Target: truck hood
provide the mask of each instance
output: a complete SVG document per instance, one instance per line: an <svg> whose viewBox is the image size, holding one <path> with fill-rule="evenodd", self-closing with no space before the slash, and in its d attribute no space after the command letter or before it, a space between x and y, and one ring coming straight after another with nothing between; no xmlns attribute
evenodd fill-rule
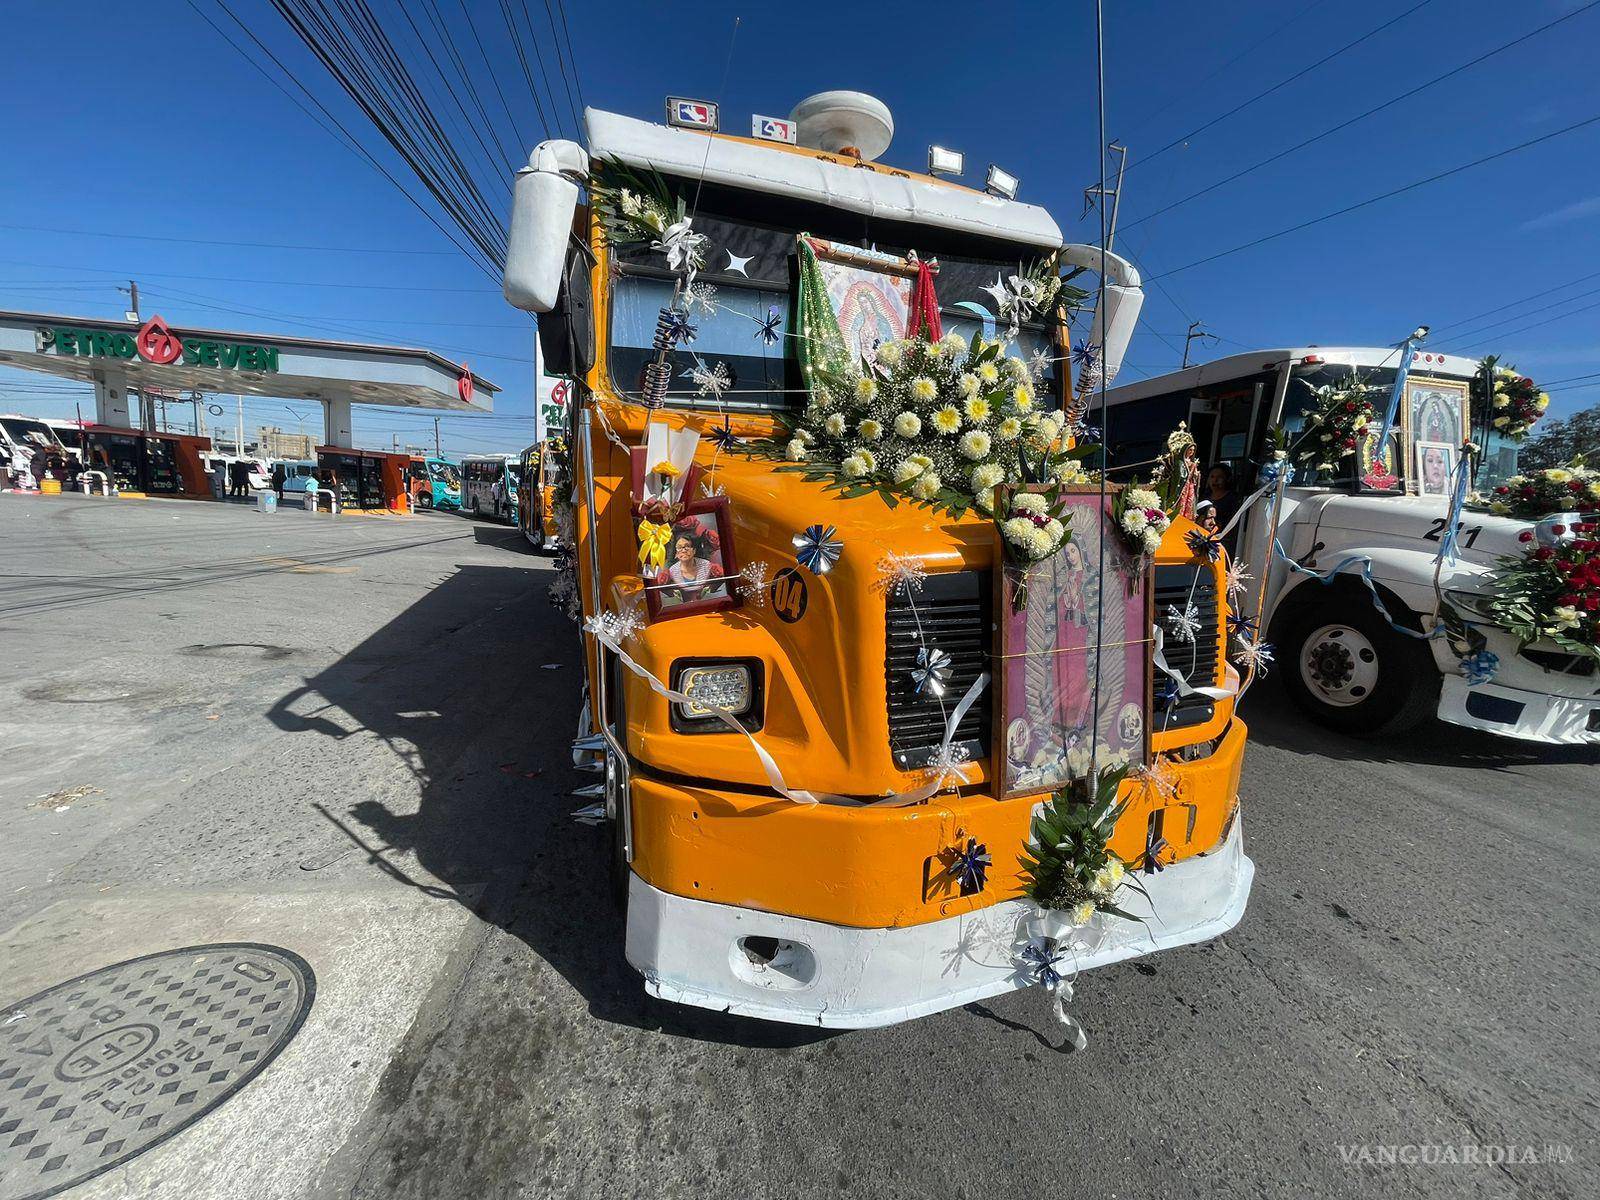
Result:
<svg viewBox="0 0 1600 1200"><path fill-rule="evenodd" d="M1317 538L1331 545L1384 548L1423 553L1429 557L1437 553L1447 519L1448 501L1441 497L1362 495L1325 495L1308 502L1316 512ZM1534 528L1533 522L1468 510L1462 513L1455 566L1445 566L1444 582L1471 589L1478 578L1490 571L1501 557L1520 556L1527 548L1520 535ZM1326 536L1336 532L1343 536Z"/></svg>

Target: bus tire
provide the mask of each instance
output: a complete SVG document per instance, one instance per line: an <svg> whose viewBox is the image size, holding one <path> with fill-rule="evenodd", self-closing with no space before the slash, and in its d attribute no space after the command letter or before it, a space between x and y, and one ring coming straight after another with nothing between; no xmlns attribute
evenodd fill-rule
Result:
<svg viewBox="0 0 1600 1200"><path fill-rule="evenodd" d="M1324 726L1355 736L1390 736L1407 731L1436 712L1442 680L1427 641L1397 633L1364 597L1337 596L1292 613L1285 625L1278 658L1286 688L1297 705Z"/></svg>
<svg viewBox="0 0 1600 1200"><path fill-rule="evenodd" d="M424 491L417 494L417 508L420 510L431 510L434 506L433 498L430 492Z"/></svg>

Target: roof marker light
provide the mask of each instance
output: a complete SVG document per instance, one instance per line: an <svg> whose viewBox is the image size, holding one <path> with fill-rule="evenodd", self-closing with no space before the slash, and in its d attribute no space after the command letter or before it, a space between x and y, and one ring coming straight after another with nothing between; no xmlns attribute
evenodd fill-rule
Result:
<svg viewBox="0 0 1600 1200"><path fill-rule="evenodd" d="M935 145L929 145L929 175L959 176L964 173L964 156L962 152Z"/></svg>
<svg viewBox="0 0 1600 1200"><path fill-rule="evenodd" d="M985 191L1009 200L1015 200L1019 185L1018 178L995 165L990 164L985 184Z"/></svg>

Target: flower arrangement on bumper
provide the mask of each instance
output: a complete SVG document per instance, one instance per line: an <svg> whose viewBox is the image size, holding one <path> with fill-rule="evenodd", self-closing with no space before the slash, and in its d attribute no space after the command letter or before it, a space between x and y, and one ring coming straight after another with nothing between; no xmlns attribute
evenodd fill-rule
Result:
<svg viewBox="0 0 1600 1200"><path fill-rule="evenodd" d="M1550 514L1593 509L1600 504L1600 473L1586 466L1584 458L1580 454L1565 466L1540 470L1531 475L1513 475L1494 488L1488 496L1473 495L1472 506L1496 514L1535 521Z"/></svg>
<svg viewBox="0 0 1600 1200"><path fill-rule="evenodd" d="M1098 911L1139 921L1115 902L1121 887L1130 886L1143 894L1143 888L1128 871L1127 864L1106 845L1127 804L1118 800L1118 789L1130 771L1128 765L1100 773L1091 793L1088 777L1055 792L1035 816L1022 860L1026 894L1040 907L1065 914L1073 927L1085 926Z"/></svg>
<svg viewBox="0 0 1600 1200"><path fill-rule="evenodd" d="M1518 637L1523 645L1546 639L1572 653L1600 659L1600 542L1596 537L1600 524L1580 520L1569 527L1558 523L1549 528L1558 540L1555 544L1533 547L1523 556L1502 558L1496 591L1490 601L1490 611L1498 623ZM1520 535L1525 542L1533 542L1536 534L1531 529Z"/></svg>
<svg viewBox="0 0 1600 1200"><path fill-rule="evenodd" d="M1091 482L1078 463L1092 448L1058 449L1066 419L1041 407L1036 376L1024 360L1002 355L1002 343L977 340L971 345L952 332L936 340L917 338L885 342L862 364L818 375L806 407L777 440L748 447L753 454L788 460L783 470L796 471L849 499L876 491L892 506L902 498L959 516L974 508L996 521L1009 554L1022 564L1043 560L1056 552L1070 534L1061 518L1060 487ZM1043 490L1020 490L1023 485L1037 485Z"/></svg>
<svg viewBox="0 0 1600 1200"><path fill-rule="evenodd" d="M1161 496L1151 488L1128 486L1117 493L1113 505L1113 517L1129 551L1136 559L1153 555L1160 545L1164 534L1170 525L1169 511L1163 507Z"/></svg>
<svg viewBox="0 0 1600 1200"><path fill-rule="evenodd" d="M1512 368L1500 366L1496 356L1488 356L1480 362L1480 372L1473 378L1470 389L1471 415L1475 427L1495 430L1515 441L1522 441L1537 421L1545 414L1550 397L1539 389L1532 379L1521 375Z"/></svg>

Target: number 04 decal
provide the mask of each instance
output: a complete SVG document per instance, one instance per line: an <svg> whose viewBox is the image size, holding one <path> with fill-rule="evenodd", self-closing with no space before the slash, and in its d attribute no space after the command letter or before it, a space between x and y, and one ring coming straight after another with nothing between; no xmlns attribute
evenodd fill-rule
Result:
<svg viewBox="0 0 1600 1200"><path fill-rule="evenodd" d="M1449 522L1447 517L1434 519L1430 524L1429 531L1423 535L1425 540L1440 541ZM1465 539L1465 543L1468 548L1472 548L1477 538L1482 531L1482 525L1476 525L1471 527L1458 527Z"/></svg>
<svg viewBox="0 0 1600 1200"><path fill-rule="evenodd" d="M802 618L806 610L808 599L807 586L804 578L795 567L787 567L778 573L769 588L769 594L774 612L786 623L794 623Z"/></svg>

